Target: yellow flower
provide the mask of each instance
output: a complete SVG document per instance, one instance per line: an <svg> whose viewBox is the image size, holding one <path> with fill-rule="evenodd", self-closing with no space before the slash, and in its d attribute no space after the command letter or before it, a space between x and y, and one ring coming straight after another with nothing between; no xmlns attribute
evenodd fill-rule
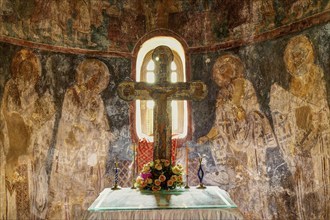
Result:
<svg viewBox="0 0 330 220"><path fill-rule="evenodd" d="M165 159L161 159L161 162L165 162Z"/></svg>
<svg viewBox="0 0 330 220"><path fill-rule="evenodd" d="M164 182L166 180L166 176L162 174L159 176L159 180L162 182Z"/></svg>
<svg viewBox="0 0 330 220"><path fill-rule="evenodd" d="M159 158L158 160L157 158L155 161L155 164L159 164L160 162Z"/></svg>
<svg viewBox="0 0 330 220"><path fill-rule="evenodd" d="M183 181L183 179L181 175L179 176L178 177L178 181L181 182Z"/></svg>
<svg viewBox="0 0 330 220"><path fill-rule="evenodd" d="M172 169L172 170L174 174L178 174L182 171L181 170L178 166L174 166Z"/></svg>
<svg viewBox="0 0 330 220"><path fill-rule="evenodd" d="M136 180L136 183L140 185L143 181L144 179L140 176L138 176Z"/></svg>
<svg viewBox="0 0 330 220"><path fill-rule="evenodd" d="M156 186L160 186L161 182L159 179L156 179L154 182Z"/></svg>
<svg viewBox="0 0 330 220"><path fill-rule="evenodd" d="M149 165L145 166L147 165L143 166L143 172L148 173L146 172L150 171L150 166Z"/></svg>
<svg viewBox="0 0 330 220"><path fill-rule="evenodd" d="M162 165L158 163L158 164L155 165L155 169L160 170L162 170Z"/></svg>
<svg viewBox="0 0 330 220"><path fill-rule="evenodd" d="M151 178L147 178L146 182L149 184L152 184L153 180Z"/></svg>
<svg viewBox="0 0 330 220"><path fill-rule="evenodd" d="M173 185L173 181L172 180L168 180L167 182L167 186L172 186Z"/></svg>

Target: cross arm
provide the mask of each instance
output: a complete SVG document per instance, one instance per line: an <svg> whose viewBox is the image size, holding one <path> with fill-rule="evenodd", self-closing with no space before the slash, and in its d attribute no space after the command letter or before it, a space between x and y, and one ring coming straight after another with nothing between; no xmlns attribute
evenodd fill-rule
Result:
<svg viewBox="0 0 330 220"><path fill-rule="evenodd" d="M151 90L155 89L153 84L151 84L143 82L138 82L124 81L118 85L117 91L120 98L127 101L132 101L137 99L148 100L152 99L150 92Z"/></svg>
<svg viewBox="0 0 330 220"><path fill-rule="evenodd" d="M167 82L160 84L154 84L143 82L134 82L127 81L120 83L117 90L119 97L127 101L137 100L135 99L148 100L153 99L157 96L161 95L171 100L190 100L199 101L203 99L207 94L207 86L201 81L185 82L171 83Z"/></svg>
<svg viewBox="0 0 330 220"><path fill-rule="evenodd" d="M201 81L194 81L190 82L181 82L172 84L172 86L178 91L172 95L171 98L173 100L190 100L199 101L205 98L208 92L206 84L205 84Z"/></svg>

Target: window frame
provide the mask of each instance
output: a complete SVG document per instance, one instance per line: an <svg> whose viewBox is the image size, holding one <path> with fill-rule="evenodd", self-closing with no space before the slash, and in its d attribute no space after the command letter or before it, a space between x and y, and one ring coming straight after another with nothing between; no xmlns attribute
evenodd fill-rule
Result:
<svg viewBox="0 0 330 220"><path fill-rule="evenodd" d="M145 57L147 53L152 53L151 51L158 46L162 45L169 46L173 52L178 54L180 56L174 56L176 60L179 57L179 61L182 65L182 72L183 82L189 81L190 75L190 69L187 65L189 62L189 56L186 56L187 46L185 42L180 37L176 36L174 37L172 33L164 34L162 30L162 35L158 35L153 33L151 37L146 36L137 43L134 50L132 64L132 75L133 79L137 82L141 82L141 68ZM179 147L188 140L191 140L192 134L192 129L191 122L192 124L191 113L191 101L185 99L186 105L186 126L186 132L184 137L180 137L176 139ZM141 139L141 135L139 138L138 132L137 123L139 123L136 113L138 107L135 100L131 106L131 111L130 115L132 123L131 124L131 133L133 140L133 142L138 143ZM149 44L149 50L141 53L142 48L145 44ZM172 44L168 43L172 41ZM151 43L153 45L150 47ZM144 63L147 65L147 62Z"/></svg>

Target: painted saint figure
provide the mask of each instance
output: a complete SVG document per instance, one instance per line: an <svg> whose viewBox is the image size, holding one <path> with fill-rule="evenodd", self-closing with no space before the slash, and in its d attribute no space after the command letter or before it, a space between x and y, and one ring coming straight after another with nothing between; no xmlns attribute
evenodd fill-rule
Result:
<svg viewBox="0 0 330 220"><path fill-rule="evenodd" d="M8 219L18 219L45 218L47 210L48 192L48 188L46 168L47 153L50 146L55 117L55 109L53 99L47 91L43 94L38 94L35 89L41 75L41 65L38 57L29 50L23 49L14 56L11 67L12 78L6 84L1 107L1 134L2 138L1 143L1 179L5 177L5 187L1 187L1 209L1 218Z"/></svg>
<svg viewBox="0 0 330 220"><path fill-rule="evenodd" d="M51 192L53 196L51 209L48 217L61 219L68 218L76 219L81 218L84 213L104 187L106 182L105 173L105 166L107 158L108 147L111 136L108 121L104 104L100 93L108 86L110 78L109 72L107 67L104 63L94 59L88 59L81 62L77 68L76 73L76 84L69 88L66 92L63 103L62 112L62 117L59 125L57 143L54 154L53 166L50 183Z"/></svg>
<svg viewBox="0 0 330 220"><path fill-rule="evenodd" d="M89 1L79 0L74 4L74 10L76 14L76 16L73 22L73 26L75 43L80 43L81 37L82 35L86 38L88 46L96 46L96 44L92 42L91 37L91 14L90 12L91 4Z"/></svg>
<svg viewBox="0 0 330 220"><path fill-rule="evenodd" d="M267 119L260 110L256 95L253 87L251 83L243 77L244 67L241 61L238 57L231 55L223 55L217 59L213 67L212 77L215 82L220 88L217 99L216 106L216 118L213 126L206 136L198 138L199 143L211 142L211 152L218 171L205 178L216 180L213 184L217 184L229 191L237 203L242 200L243 192L249 191L250 198L244 198L256 201L252 206L238 204L244 213L248 215L258 210L264 218L269 218L269 212L263 208L264 206L260 201L266 201L268 187L265 158L266 146L277 146L272 133L271 128ZM259 190L264 192L256 192L256 185Z"/></svg>
<svg viewBox="0 0 330 220"><path fill-rule="evenodd" d="M325 170L329 170L330 156L330 118L329 109L326 96L325 83L323 79L323 71L315 62L314 48L310 40L306 36L300 35L289 40L284 53L284 62L287 70L291 78L288 92L277 84L272 85L270 103L276 136L292 172L296 178L296 195L298 202L298 214L300 218L319 219L325 218L321 215L330 211L330 206L324 201L329 198L330 180L329 174Z"/></svg>

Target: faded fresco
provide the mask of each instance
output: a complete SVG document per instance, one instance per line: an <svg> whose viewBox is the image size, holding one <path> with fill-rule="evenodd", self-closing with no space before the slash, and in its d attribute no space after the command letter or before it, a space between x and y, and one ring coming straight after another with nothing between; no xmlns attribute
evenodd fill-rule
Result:
<svg viewBox="0 0 330 220"><path fill-rule="evenodd" d="M220 87L216 103L216 117L212 128L206 135L199 138L197 143L202 144L209 140L211 144L211 157L215 163L216 169L212 172L206 174L209 183L213 185L220 185L230 193L234 198L249 192L245 200L256 201L253 203L246 203L239 199L235 200L240 208L248 211L245 215L253 218L258 217L253 213L256 212L265 219L271 219L271 214L263 207L268 206L267 201L268 188L269 186L267 175L266 156L266 147L276 147L276 142L269 123L267 119L260 110L256 95L253 87L251 83L243 77L244 67L242 61L237 57L230 55L223 55L217 59L213 67L212 74L212 78L216 84Z"/></svg>
<svg viewBox="0 0 330 220"><path fill-rule="evenodd" d="M103 63L97 60L88 59L81 62L77 68L75 77L76 83L66 91L63 103L61 120L59 124L59 130L57 136L57 145L54 152L53 163L53 167L50 178L50 209L48 214L48 218L63 219L67 216L72 216L73 219L80 217L82 210L86 210L91 203L95 198L104 188L107 182L106 171L106 163L108 159L109 144L112 136L109 129L109 125L104 104L100 94L108 85L110 77L107 66ZM66 209L63 209L60 204L66 204Z"/></svg>
<svg viewBox="0 0 330 220"><path fill-rule="evenodd" d="M305 218L315 219L320 218L318 214L330 209L327 199L329 198L330 180L329 172L330 158L329 152L330 148L330 117L322 68L315 63L315 58L313 45L306 36L301 35L290 39L284 53L284 60L287 71L291 76L289 87L289 92L276 84L272 85L271 92L270 105L274 121L275 132L284 156L289 166L290 171L295 175L296 187L298 217L302 219Z"/></svg>
<svg viewBox="0 0 330 220"><path fill-rule="evenodd" d="M117 100L115 93L116 85L129 74L129 61L125 59L112 58L101 61L96 59L90 59L75 56L20 49L15 46L0 44L1 52L1 60L10 62L1 62L1 94L2 100L1 104L0 181L1 203L0 207L1 219L50 219L83 218L87 208L103 188L111 186L113 180L114 154L118 158L120 166L126 166L129 156L130 149L117 149L115 145L124 146L129 146L128 111L122 112L128 105ZM129 167L123 170L120 184L127 187L129 182L128 173Z"/></svg>
<svg viewBox="0 0 330 220"><path fill-rule="evenodd" d="M296 33L292 33L273 39L229 49L225 49L188 53L191 80L202 80L208 87L208 96L200 102L192 102L192 138L189 142L189 186L197 185L198 155L202 155L205 170L204 184L218 186L228 191L246 219L330 219L330 213L330 130L330 44L330 23L324 23ZM133 58L79 54L42 50L0 42L0 219L83 219L86 215L86 209L102 189L113 185L115 161L119 166L119 186L130 187L132 183L132 150L130 105L119 97L116 91L119 83L131 76ZM252 33L264 32L330 9L329 1L220 1L176 1L165 6L159 1L20 1L0 0L1 35L52 45L109 51L131 51L137 41L146 33L160 27L172 30L182 36L190 46L215 45L228 39L236 39ZM179 146L177 158L182 161L185 155L184 149ZM216 13L226 8L233 13Z"/></svg>
<svg viewBox="0 0 330 220"><path fill-rule="evenodd" d="M46 163L48 147L45 143L49 143L50 141L55 119L55 109L53 100L48 91L40 96L36 91L35 87L41 75L41 64L38 56L28 50L23 49L14 56L11 66L11 74L12 78L6 83L1 106L1 133L2 139L1 182L5 183L1 188L1 213L6 213L7 219L29 219L33 212L37 218L44 218L47 212L48 188L48 177L46 171Z"/></svg>
<svg viewBox="0 0 330 220"><path fill-rule="evenodd" d="M81 0L75 1L62 0L58 1L15 1L1 0L1 35L37 42L63 46L78 47L82 48L104 50L106 51L115 48L121 48L125 51L144 34L144 16L141 16L142 11L138 11L133 6L137 1L123 2L125 1L91 0L85 1Z"/></svg>
<svg viewBox="0 0 330 220"><path fill-rule="evenodd" d="M206 46L229 40L251 38L257 35L271 31L277 28L329 10L330 6L329 0L320 0L316 1L306 0L292 0L288 1L278 0L217 0L213 1L207 0L182 0L178 1L170 0L164 1L158 0L154 1L150 0L127 0L123 1L115 0L82 0L72 1L64 0L52 1L40 0L36 1L32 0L20 1L0 0L0 35L34 42L60 46L107 51L132 51L134 46L141 37L150 31L163 28L167 28L181 35L190 46Z"/></svg>
<svg viewBox="0 0 330 220"><path fill-rule="evenodd" d="M237 50L225 51L192 56L192 66L194 78L204 80L209 86L208 100L193 104L195 130L194 134L195 146L195 151L205 155L206 183L219 186L226 189L238 204L247 219L326 219L330 216L329 202L329 164L330 160L329 153L330 148L329 138L329 87L330 83L329 70L329 24L319 27L299 35L287 37L259 44L242 47Z"/></svg>

